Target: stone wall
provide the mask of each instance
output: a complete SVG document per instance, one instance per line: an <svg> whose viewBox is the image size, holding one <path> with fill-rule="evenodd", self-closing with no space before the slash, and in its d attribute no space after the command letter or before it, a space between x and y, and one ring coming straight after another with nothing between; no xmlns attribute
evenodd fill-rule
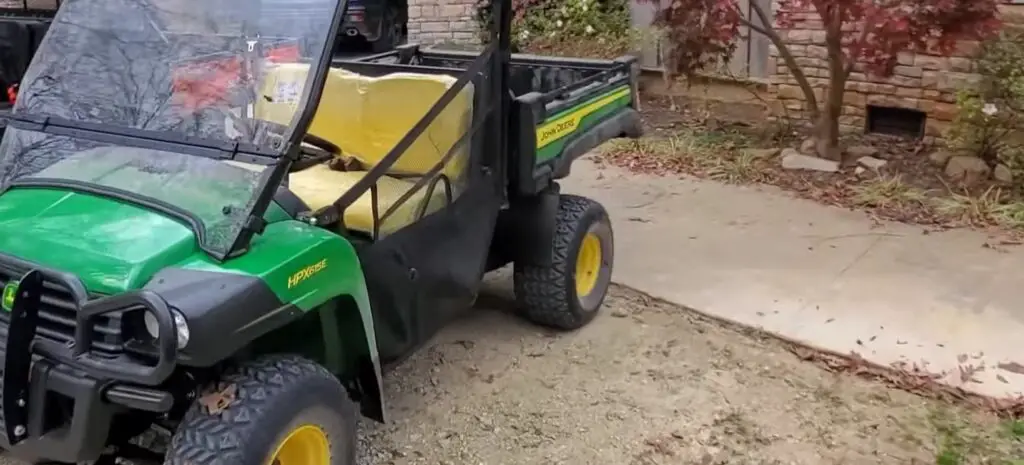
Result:
<svg viewBox="0 0 1024 465"><path fill-rule="evenodd" d="M864 131L867 105L874 105L919 110L927 114L926 136L940 137L956 115L956 91L981 79L974 71L973 56L978 47L977 43L965 42L960 44L951 56L906 53L900 54L894 76L887 78L876 78L868 75L858 68L851 74L844 100L844 111L839 123L844 131ZM828 82L826 50L824 45L825 33L815 12L796 16L794 25L791 29L779 31L814 89L819 105L823 100ZM769 91L772 116L806 117L802 93L791 73L778 54L778 50L772 45L769 66L770 82ZM1024 13L1024 5L1004 5L1004 14L1008 18Z"/></svg>
<svg viewBox="0 0 1024 465"><path fill-rule="evenodd" d="M423 44L438 44L442 43L471 44L479 42L477 23L475 19L476 5L476 0L408 0L408 41Z"/></svg>

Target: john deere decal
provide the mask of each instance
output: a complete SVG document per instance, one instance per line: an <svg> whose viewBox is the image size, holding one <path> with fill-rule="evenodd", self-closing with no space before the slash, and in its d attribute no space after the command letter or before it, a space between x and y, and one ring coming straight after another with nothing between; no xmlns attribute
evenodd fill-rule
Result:
<svg viewBox="0 0 1024 465"><path fill-rule="evenodd" d="M8 312L12 311L15 299L18 289L18 281L11 281L4 286L3 290L2 299L0 299L0 306L4 311Z"/></svg>

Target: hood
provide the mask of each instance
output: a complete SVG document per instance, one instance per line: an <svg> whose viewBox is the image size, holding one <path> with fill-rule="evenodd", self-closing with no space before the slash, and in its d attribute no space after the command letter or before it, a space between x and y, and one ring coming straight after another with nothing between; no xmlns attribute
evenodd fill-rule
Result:
<svg viewBox="0 0 1024 465"><path fill-rule="evenodd" d="M177 221L150 210L101 197L55 189L15 188L0 196L0 252L48 267L77 275L90 292L112 294L142 287L159 269L184 260L198 250L192 229Z"/></svg>

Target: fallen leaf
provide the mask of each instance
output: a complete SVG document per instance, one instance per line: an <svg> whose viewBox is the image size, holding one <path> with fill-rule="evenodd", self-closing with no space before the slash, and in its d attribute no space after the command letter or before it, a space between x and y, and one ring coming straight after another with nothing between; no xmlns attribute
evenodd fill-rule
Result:
<svg viewBox="0 0 1024 465"><path fill-rule="evenodd" d="M199 399L199 403L205 408L208 414L213 415L217 415L225 410L237 400L237 385L233 383L225 385L221 386L218 390L205 394Z"/></svg>
<svg viewBox="0 0 1024 465"><path fill-rule="evenodd" d="M1016 362L1007 362L1003 363L998 363L997 367L1005 371L1017 374L1024 375L1024 365Z"/></svg>
<svg viewBox="0 0 1024 465"><path fill-rule="evenodd" d="M977 367L970 365L965 366L959 366L960 381L965 383L970 382L979 384L982 382L977 379L974 375L985 370L984 366Z"/></svg>

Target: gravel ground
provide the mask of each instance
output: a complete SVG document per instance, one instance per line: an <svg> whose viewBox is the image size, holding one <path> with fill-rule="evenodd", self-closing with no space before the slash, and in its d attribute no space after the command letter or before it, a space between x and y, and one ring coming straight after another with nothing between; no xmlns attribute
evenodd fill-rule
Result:
<svg viewBox="0 0 1024 465"><path fill-rule="evenodd" d="M981 463L990 458L1024 458L1022 444L998 433L1001 427L995 420L849 376L832 374L797 358L777 341L759 340L623 288L614 288L606 302L605 313L581 332L566 334L544 332L509 315L511 291L499 284L478 303L482 309L444 331L435 342L389 374L386 384L393 424L364 423L364 464L620 464L639 465L936 463L937 456L955 455L962 460L942 463Z"/></svg>
<svg viewBox="0 0 1024 465"><path fill-rule="evenodd" d="M1005 463L1024 457L1024 448L994 419L843 375L835 375L800 360L779 343L743 334L623 288L613 287L603 314L582 332L561 334L544 331L510 316L510 292L504 279L479 300L478 309L444 331L432 343L387 375L386 386L392 424L362 423L362 465L593 464L597 465L894 464L933 464L942 457L953 458L940 464ZM0 459L0 465L20 465L13 461Z"/></svg>

